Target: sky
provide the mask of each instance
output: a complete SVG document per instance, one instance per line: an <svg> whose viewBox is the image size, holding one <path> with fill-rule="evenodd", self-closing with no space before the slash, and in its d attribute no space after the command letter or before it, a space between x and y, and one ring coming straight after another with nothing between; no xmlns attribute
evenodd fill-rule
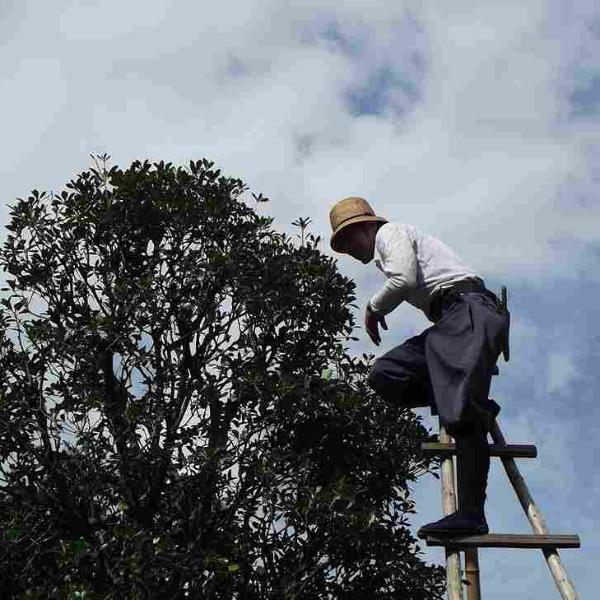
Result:
<svg viewBox="0 0 600 600"><path fill-rule="evenodd" d="M357 283L356 322L361 326L365 303L384 283L373 262L365 265L329 249L329 210L337 199L362 195L386 219L411 224L445 242L499 294L501 285L507 286L511 319L511 361L501 360L490 394L502 407L498 421L509 443L536 444L539 458L519 460L519 467L552 533L578 533L583 547L559 552L579 595L592 598L593 578L588 575L600 562L599 471L595 462L598 453L600 328L600 200L600 9L592 0L444 1L362 0L293 2L277 0L214 3L156 0L52 1L0 0L0 194L0 225L8 224L9 206L35 188L57 192L76 174L91 167L90 154L110 153L112 163L125 168L136 158L185 164L207 157L227 176L243 179L251 192L271 198L257 210L274 218L274 228L292 235L299 231L290 223L299 217L311 217L310 232L322 236L321 251L338 259L338 269ZM518 597L524 600L559 597L540 550L483 549L479 552L482 594L490 600ZM531 533L530 527L498 459L492 459L486 512L491 533ZM416 309L404 303L388 316L380 347L375 347L361 327L349 347L350 354L372 353L378 356L431 325ZM440 482L429 475L415 484L413 529L442 516ZM422 547L424 561L443 564L444 549ZM417 409L427 426L437 430L437 423L425 409Z"/></svg>

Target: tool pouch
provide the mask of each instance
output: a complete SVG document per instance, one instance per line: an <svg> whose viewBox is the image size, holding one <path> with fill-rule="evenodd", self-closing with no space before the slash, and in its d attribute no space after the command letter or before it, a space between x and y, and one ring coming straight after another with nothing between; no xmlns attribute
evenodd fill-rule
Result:
<svg viewBox="0 0 600 600"><path fill-rule="evenodd" d="M501 286L501 299L497 305L497 312L506 317L506 327L503 334L502 341L502 352L505 362L508 362L510 357L509 346L510 318L510 313L507 307L507 291L506 286Z"/></svg>

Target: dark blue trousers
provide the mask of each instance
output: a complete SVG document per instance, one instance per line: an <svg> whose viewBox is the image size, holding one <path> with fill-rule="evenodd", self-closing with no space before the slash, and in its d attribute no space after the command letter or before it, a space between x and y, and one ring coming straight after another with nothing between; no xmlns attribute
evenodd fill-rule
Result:
<svg viewBox="0 0 600 600"><path fill-rule="evenodd" d="M464 292L450 298L442 306L441 317L434 325L391 350L376 360L369 374L369 384L387 401L408 407L431 406L433 414L438 414L447 432L455 439L457 452L459 510L483 516L490 459L487 433L500 410L498 404L488 397L493 370L503 346L503 339L509 326L508 316L497 311L498 300L491 291Z"/></svg>
<svg viewBox="0 0 600 600"><path fill-rule="evenodd" d="M439 414L442 423L450 435L472 431L474 427L488 432L500 409L496 402L488 398L493 370L502 349L503 337L509 325L506 316L497 311L497 297L488 290L478 292L462 292L443 305L441 319L423 332L391 350L376 360L369 374L369 384L387 401L409 407L431 405L433 414Z"/></svg>

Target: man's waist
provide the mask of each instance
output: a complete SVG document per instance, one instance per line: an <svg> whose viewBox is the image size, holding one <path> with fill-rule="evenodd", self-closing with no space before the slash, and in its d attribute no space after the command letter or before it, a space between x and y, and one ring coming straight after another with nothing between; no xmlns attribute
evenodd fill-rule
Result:
<svg viewBox="0 0 600 600"><path fill-rule="evenodd" d="M442 285L433 295L433 299L439 296L446 298L453 294L464 292L470 292L472 291L479 292L487 290L484 283L480 278L470 277Z"/></svg>
<svg viewBox="0 0 600 600"><path fill-rule="evenodd" d="M495 297L493 293L488 290L481 279L468 278L463 280L459 280L437 290L431 297L429 313L430 319L435 322L441 318L442 308L449 303L453 302L461 293L472 292L483 292Z"/></svg>

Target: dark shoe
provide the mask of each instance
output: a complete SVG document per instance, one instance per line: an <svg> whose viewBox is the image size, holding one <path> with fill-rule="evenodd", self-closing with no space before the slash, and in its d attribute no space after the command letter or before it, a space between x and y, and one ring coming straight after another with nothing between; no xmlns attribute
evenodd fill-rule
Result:
<svg viewBox="0 0 600 600"><path fill-rule="evenodd" d="M484 515L480 513L466 512L462 512L457 511L437 521L425 525L420 528L417 533L417 537L423 539L430 535L441 535L474 534L472 535L486 534L490 531Z"/></svg>

